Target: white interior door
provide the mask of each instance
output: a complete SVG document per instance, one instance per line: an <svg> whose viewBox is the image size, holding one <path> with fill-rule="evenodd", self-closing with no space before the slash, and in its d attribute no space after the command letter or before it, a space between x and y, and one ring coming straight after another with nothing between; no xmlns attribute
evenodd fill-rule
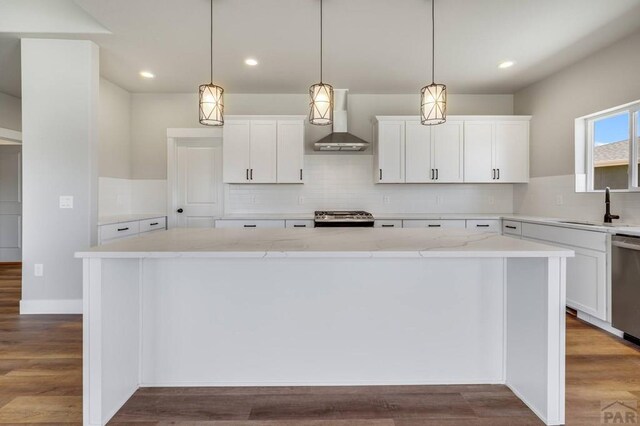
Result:
<svg viewBox="0 0 640 426"><path fill-rule="evenodd" d="M277 122L274 120L251 120L250 145L250 181L253 183L276 183L277 179L276 175L277 169Z"/></svg>
<svg viewBox="0 0 640 426"><path fill-rule="evenodd" d="M177 226L188 228L209 228L214 227L215 219L223 214L222 167L222 149L219 143L190 141L182 143L178 142L177 151Z"/></svg>
<svg viewBox="0 0 640 426"><path fill-rule="evenodd" d="M416 183L431 182L433 178L432 153L431 142L432 127L423 125L419 121L413 122L407 121L405 127L405 174L407 183Z"/></svg>
<svg viewBox="0 0 640 426"><path fill-rule="evenodd" d="M432 141L433 149L433 166L436 170L436 182L449 183L463 181L463 150L464 140L463 136L464 124L462 121L449 121L434 128Z"/></svg>
<svg viewBox="0 0 640 426"><path fill-rule="evenodd" d="M0 145L0 262L16 262L21 261L21 216L22 208L21 167L21 146L17 145Z"/></svg>
<svg viewBox="0 0 640 426"><path fill-rule="evenodd" d="M464 178L465 182L495 182L493 172L494 165L493 156L493 141L495 125L491 122L465 122L464 127Z"/></svg>

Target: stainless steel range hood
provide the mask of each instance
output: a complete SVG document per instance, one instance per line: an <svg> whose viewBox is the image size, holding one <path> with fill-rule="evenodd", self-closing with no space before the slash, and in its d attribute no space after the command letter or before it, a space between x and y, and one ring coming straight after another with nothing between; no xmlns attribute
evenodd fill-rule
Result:
<svg viewBox="0 0 640 426"><path fill-rule="evenodd" d="M314 150L319 151L361 151L366 149L369 145L369 143L358 137L348 132L347 104L348 89L334 89L333 133L314 143Z"/></svg>

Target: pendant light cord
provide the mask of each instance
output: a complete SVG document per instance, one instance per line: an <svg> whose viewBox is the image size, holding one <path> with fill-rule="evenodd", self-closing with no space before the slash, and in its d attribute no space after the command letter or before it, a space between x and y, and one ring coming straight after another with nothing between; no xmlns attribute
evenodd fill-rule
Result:
<svg viewBox="0 0 640 426"><path fill-rule="evenodd" d="M210 79L212 84L213 82L213 0L211 0L210 5L210 47L211 45L210 52Z"/></svg>
<svg viewBox="0 0 640 426"><path fill-rule="evenodd" d="M323 0L320 0L320 82L322 85L323 75Z"/></svg>
<svg viewBox="0 0 640 426"><path fill-rule="evenodd" d="M432 85L435 81L435 76L434 78L435 72L435 0L431 0L432 6L431 10L432 26L432 81Z"/></svg>

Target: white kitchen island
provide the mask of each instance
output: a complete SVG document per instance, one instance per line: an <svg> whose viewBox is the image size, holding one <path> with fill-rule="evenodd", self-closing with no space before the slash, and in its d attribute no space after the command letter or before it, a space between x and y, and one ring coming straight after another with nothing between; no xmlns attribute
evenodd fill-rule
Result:
<svg viewBox="0 0 640 426"><path fill-rule="evenodd" d="M105 424L140 386L384 385L397 384L506 384L547 424L564 424L565 318L565 261L573 251L491 234L457 230L411 229L318 228L314 229L176 229L96 247L77 254L84 263L84 424Z"/></svg>

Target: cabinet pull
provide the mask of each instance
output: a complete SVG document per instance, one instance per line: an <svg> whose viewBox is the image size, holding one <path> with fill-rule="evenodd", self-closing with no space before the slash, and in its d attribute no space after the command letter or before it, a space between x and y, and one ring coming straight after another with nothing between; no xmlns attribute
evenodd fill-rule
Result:
<svg viewBox="0 0 640 426"><path fill-rule="evenodd" d="M245 228L256 228L256 225L255 224L249 225L250 224L246 224L242 226Z"/></svg>
<svg viewBox="0 0 640 426"><path fill-rule="evenodd" d="M382 169L379 169L379 180L382 180L383 178L383 174Z"/></svg>
<svg viewBox="0 0 640 426"><path fill-rule="evenodd" d="M505 227L509 229L515 230L518 228L515 226L505 225Z"/></svg>
<svg viewBox="0 0 640 426"><path fill-rule="evenodd" d="M253 169L250 169L250 180L253 180Z"/></svg>
<svg viewBox="0 0 640 426"><path fill-rule="evenodd" d="M485 224L477 224L476 227L485 228L487 228L491 225Z"/></svg>
<svg viewBox="0 0 640 426"><path fill-rule="evenodd" d="M246 169L246 180L249 180L249 169Z"/></svg>
<svg viewBox="0 0 640 426"><path fill-rule="evenodd" d="M435 169L436 175L436 180L439 180L439 169Z"/></svg>
<svg viewBox="0 0 640 426"><path fill-rule="evenodd" d="M303 178L303 169L300 169L300 179L302 182Z"/></svg>
<svg viewBox="0 0 640 426"><path fill-rule="evenodd" d="M431 228L437 228L442 226L439 224L428 224L428 227Z"/></svg>
<svg viewBox="0 0 640 426"><path fill-rule="evenodd" d="M155 223L150 223L150 226L155 226L160 224L157 222L153 222Z"/></svg>
<svg viewBox="0 0 640 426"><path fill-rule="evenodd" d="M294 228L306 228L306 225L302 224L294 224L294 226L293 224Z"/></svg>
<svg viewBox="0 0 640 426"><path fill-rule="evenodd" d="M381 227L385 228L394 227L396 227L392 224L382 224Z"/></svg>
<svg viewBox="0 0 640 426"><path fill-rule="evenodd" d="M497 180L500 180L500 170L498 167L497 172Z"/></svg>
<svg viewBox="0 0 640 426"><path fill-rule="evenodd" d="M492 169L492 180L495 180L496 176L496 169Z"/></svg>
<svg viewBox="0 0 640 426"><path fill-rule="evenodd" d="M431 180L434 180L435 178L435 176L434 169L431 169Z"/></svg>
<svg viewBox="0 0 640 426"><path fill-rule="evenodd" d="M129 227L125 227L127 228L118 228L117 230L118 232L123 231L129 230Z"/></svg>

